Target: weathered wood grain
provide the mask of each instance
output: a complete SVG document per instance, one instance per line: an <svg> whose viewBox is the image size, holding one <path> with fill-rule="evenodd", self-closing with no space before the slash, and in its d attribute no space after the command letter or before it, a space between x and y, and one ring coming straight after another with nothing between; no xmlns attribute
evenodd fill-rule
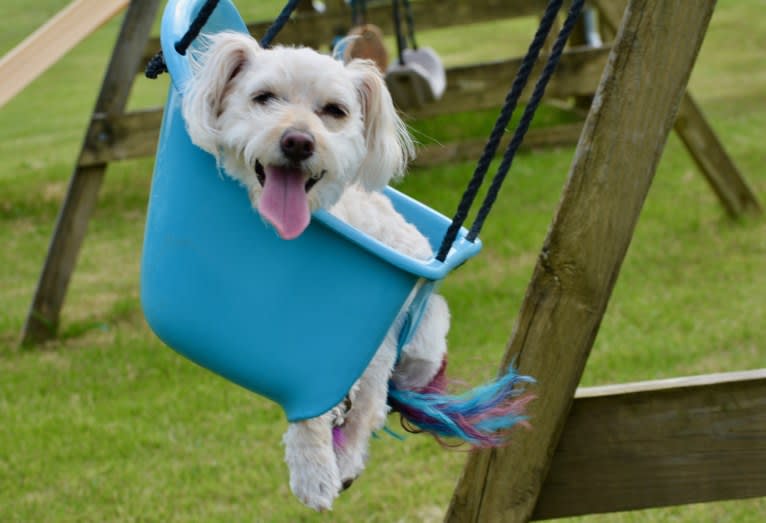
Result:
<svg viewBox="0 0 766 523"><path fill-rule="evenodd" d="M32 304L21 335L21 342L26 345L49 339L55 335L61 309L71 276L106 169L106 163L82 167L77 163L64 202L60 211ZM97 100L94 112L113 117L123 112L134 78L134 74L158 10L159 0L145 0L130 3L121 27L120 33ZM86 136L91 134L90 128Z"/></svg>
<svg viewBox="0 0 766 523"><path fill-rule="evenodd" d="M538 378L537 399L530 407L533 430L516 432L514 441L507 448L471 453L445 519L450 522L502 521L509 522L530 520L586 362L626 252L713 10L715 0L702 0L692 3L657 0L631 0L583 131L561 201L528 288L503 363L503 369L515 357L521 372ZM662 89L655 88L658 70L664 78Z"/></svg>
<svg viewBox="0 0 766 523"><path fill-rule="evenodd" d="M761 204L742 173L738 169L690 93L686 91L682 99L678 116L674 128L702 174L715 193L723 207L730 216L735 217L748 213L762 213ZM622 17L627 0L593 0L599 10L601 22L606 29L616 31Z"/></svg>
<svg viewBox="0 0 766 523"><path fill-rule="evenodd" d="M754 371L673 379L579 390L566 424L532 518L541 519L739 498L766 496L766 369Z"/></svg>

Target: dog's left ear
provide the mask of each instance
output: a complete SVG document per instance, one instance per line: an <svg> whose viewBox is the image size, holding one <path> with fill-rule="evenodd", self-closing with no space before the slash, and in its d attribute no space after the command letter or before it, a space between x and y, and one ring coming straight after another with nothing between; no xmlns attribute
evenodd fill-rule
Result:
<svg viewBox="0 0 766 523"><path fill-rule="evenodd" d="M202 37L205 44L204 49L191 55L194 73L184 88L183 105L183 114L191 140L195 144L213 155L217 155L219 127L218 121L224 106L226 96L235 80L247 64L261 48L251 36L235 32L223 32Z"/></svg>
<svg viewBox="0 0 766 523"><path fill-rule="evenodd" d="M373 62L366 60L353 60L345 66L352 72L361 101L367 150L367 154L359 170L359 181L366 190L377 190L383 188L391 179L401 177L404 173L408 161L414 157L414 145L404 123L396 112L391 96L379 71Z"/></svg>

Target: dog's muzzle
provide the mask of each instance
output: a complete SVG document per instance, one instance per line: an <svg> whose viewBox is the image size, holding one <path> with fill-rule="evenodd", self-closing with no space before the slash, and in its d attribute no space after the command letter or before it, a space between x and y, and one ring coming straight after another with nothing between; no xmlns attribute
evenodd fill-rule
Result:
<svg viewBox="0 0 766 523"><path fill-rule="evenodd" d="M310 172L304 187L307 193L324 177L327 171L323 170L319 172ZM255 166L255 171L257 179L261 186L264 187L266 182L266 172L264 167L260 161L256 159Z"/></svg>
<svg viewBox="0 0 766 523"><path fill-rule="evenodd" d="M291 164L270 164L264 165L256 159L255 166L255 172L262 189L257 205L260 215L273 226L280 237L287 240L294 239L301 235L311 221L311 212L308 194L310 190L324 175L325 171L314 173L305 168L304 161Z"/></svg>

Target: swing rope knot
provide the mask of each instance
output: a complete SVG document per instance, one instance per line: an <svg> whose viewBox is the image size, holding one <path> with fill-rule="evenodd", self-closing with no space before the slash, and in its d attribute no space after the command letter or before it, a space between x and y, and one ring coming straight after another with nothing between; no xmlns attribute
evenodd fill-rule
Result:
<svg viewBox="0 0 766 523"><path fill-rule="evenodd" d="M145 72L145 76L150 79L156 79L160 75L167 72L167 67L164 60L164 56L162 51L160 51L152 57L149 61L146 67Z"/></svg>

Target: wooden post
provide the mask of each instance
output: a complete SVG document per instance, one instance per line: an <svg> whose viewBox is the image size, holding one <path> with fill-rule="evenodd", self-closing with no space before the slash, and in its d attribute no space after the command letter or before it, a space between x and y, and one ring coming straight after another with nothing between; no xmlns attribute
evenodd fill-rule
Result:
<svg viewBox="0 0 766 523"><path fill-rule="evenodd" d="M445 519L450 522L506 521L510 522L528 521L532 516L577 387L669 133L714 8L715 0L699 0L692 3L657 0L631 0L583 131L563 196L530 283L503 362L503 368L515 357L521 372L538 378L537 399L530 407L532 430L519 430L507 448L471 453ZM663 83L657 86L658 71L662 71Z"/></svg>
<svg viewBox="0 0 766 523"><path fill-rule="evenodd" d="M106 168L106 163L82 167L78 160L62 207L60 211L36 292L22 332L22 344L36 343L53 337L57 329L60 311L85 233L93 210ZM119 117L125 108L135 75L158 10L159 0L137 0L131 2L125 15L94 111L91 127L96 119ZM109 132L103 132L99 138L105 142L110 140ZM82 151L92 131L89 127Z"/></svg>
<svg viewBox="0 0 766 523"><path fill-rule="evenodd" d="M730 157L690 93L685 91L674 128L689 152L702 174L716 194L727 213L733 218L749 212L754 213L763 212L756 195ZM627 0L592 0L599 10L602 23L605 27L617 31Z"/></svg>

